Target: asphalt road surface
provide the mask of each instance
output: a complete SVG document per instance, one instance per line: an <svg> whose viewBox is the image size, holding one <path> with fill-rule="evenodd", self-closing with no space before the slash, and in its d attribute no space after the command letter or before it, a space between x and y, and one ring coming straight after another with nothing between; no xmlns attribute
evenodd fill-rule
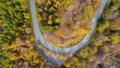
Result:
<svg viewBox="0 0 120 68"><path fill-rule="evenodd" d="M39 42L46 48L54 52L64 54L69 54L69 58L70 57L77 51L84 46L85 46L85 45L89 40L93 33L96 27L98 21L100 17L105 6L107 2L107 0L101 0L101 5L96 15L93 19L92 22L93 20L93 25L91 26L92 30L91 33L89 33L84 37L82 41L75 45L71 47L65 48L59 48L52 45L47 42L43 36L39 28L38 19L37 21L36 12L36 7L34 1L35 0L29 0L30 7L32 20L33 24L34 32L35 33L36 45L38 51L50 64L56 66L54 65L58 65L62 62L64 62L64 60L60 59L55 59L51 56L46 56L43 49L39 49L37 46L37 42L38 44Z"/></svg>

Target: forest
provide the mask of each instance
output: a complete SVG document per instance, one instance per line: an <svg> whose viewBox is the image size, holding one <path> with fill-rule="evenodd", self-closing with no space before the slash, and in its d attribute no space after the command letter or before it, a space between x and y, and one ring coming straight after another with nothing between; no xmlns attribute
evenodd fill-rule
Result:
<svg viewBox="0 0 120 68"><path fill-rule="evenodd" d="M28 0L0 0L0 68L56 68L49 65L39 54L35 48L34 45L35 38L32 26L31 19L30 10ZM95 30L93 35L89 41L89 43L87 44L77 52L67 61L66 60L65 64L57 68L119 68L120 66L120 0L108 0L108 1L100 19L99 18L98 24ZM56 18L51 20L58 24L55 24L55 26L50 20L46 21L49 23L44 27L46 28L42 27L41 29L46 30L51 29L55 30L55 31L59 29L58 22L61 20L60 17L54 17ZM63 4L69 4L71 0L63 0ZM38 20L41 20L41 18L38 14ZM50 28L51 25L48 24L53 24L53 26ZM50 12L51 12L51 10L47 11ZM58 6L58 10L59 12L59 8ZM89 10L90 6L88 9Z"/></svg>

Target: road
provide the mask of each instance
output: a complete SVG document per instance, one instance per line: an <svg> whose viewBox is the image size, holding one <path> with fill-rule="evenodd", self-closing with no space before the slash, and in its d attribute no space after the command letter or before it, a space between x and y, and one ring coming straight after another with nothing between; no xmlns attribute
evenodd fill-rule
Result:
<svg viewBox="0 0 120 68"><path fill-rule="evenodd" d="M36 41L36 42L40 42L43 46L52 51L57 53L68 54L70 58L76 51L77 51L84 46L85 46L85 45L89 40L93 33L96 27L98 21L100 17L105 6L107 2L107 0L102 0L101 3L100 9L98 11L96 15L93 19L92 22L93 20L93 25L91 27L92 30L91 33L89 33L84 37L82 41L75 45L71 47L65 48L59 48L54 46L50 44L48 44L50 43L46 41L41 32L39 28L38 19L37 21L36 12L36 7L34 1L35 0L29 0L30 6L31 14L33 25L35 35ZM47 57L44 53L41 53L45 58L47 61L54 65L57 65L57 62L59 65L60 62L59 61L61 60L55 59L52 57L51 58L49 56ZM43 50L38 48L36 49L42 52L45 50ZM56 63L51 63L51 62L55 62ZM52 60L49 60L50 58L51 59ZM49 58L49 59L47 59L48 58Z"/></svg>

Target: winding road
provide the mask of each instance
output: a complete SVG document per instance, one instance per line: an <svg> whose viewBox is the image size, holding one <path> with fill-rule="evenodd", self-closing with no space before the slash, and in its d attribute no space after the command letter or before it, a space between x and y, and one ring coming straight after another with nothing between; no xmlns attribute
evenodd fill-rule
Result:
<svg viewBox="0 0 120 68"><path fill-rule="evenodd" d="M93 20L93 25L91 27L92 30L91 33L89 33L84 37L82 41L75 45L71 47L66 48L62 48L56 47L52 45L48 42L46 41L41 32L39 28L38 19L37 21L36 12L36 7L34 1L35 0L29 0L30 7L32 20L33 24L34 31L35 35L36 42L38 43L39 42L46 48L54 52L64 54L69 54L69 58L70 57L77 51L84 46L85 46L85 45L89 40L93 33L96 27L98 21L101 15L106 4L108 0L101 0L101 5L96 15L93 19L92 22ZM42 53L43 51L43 50L38 48L36 49L42 52L41 53L47 61L54 65L58 65L60 62L58 61L62 61L58 59L54 59L53 57L49 56L51 57L48 57L44 54L46 53Z"/></svg>

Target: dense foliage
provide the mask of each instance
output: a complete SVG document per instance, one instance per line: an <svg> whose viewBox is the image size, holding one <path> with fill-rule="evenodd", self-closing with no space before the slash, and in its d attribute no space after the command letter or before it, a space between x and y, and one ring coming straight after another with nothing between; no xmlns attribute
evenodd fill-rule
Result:
<svg viewBox="0 0 120 68"><path fill-rule="evenodd" d="M31 26L31 22L30 13L29 9L28 2L27 0L26 1L22 0L0 0L0 49L1 47L0 52L0 68L2 67L6 68L10 68L8 67L13 66L11 64L27 65L29 64L34 65L38 63L39 63L38 53L34 49L33 45L34 41L34 38Z"/></svg>
<svg viewBox="0 0 120 68"><path fill-rule="evenodd" d="M39 57L37 52L34 47L34 34L33 36L31 21L29 8L27 0L0 0L0 68L8 68L12 67L16 68L18 66L25 67L29 66L33 67L36 66L39 68L52 68L46 64L41 57ZM95 68L94 66L100 66L107 68L111 67L112 68L117 66L120 67L119 65L120 57L120 0L109 0L109 4L107 4L106 8L100 20L99 21L96 31L94 35L91 39L88 45L83 48L74 55L70 60L66 62L64 66L70 68L88 68L90 67ZM65 1L62 2L65 3Z"/></svg>

